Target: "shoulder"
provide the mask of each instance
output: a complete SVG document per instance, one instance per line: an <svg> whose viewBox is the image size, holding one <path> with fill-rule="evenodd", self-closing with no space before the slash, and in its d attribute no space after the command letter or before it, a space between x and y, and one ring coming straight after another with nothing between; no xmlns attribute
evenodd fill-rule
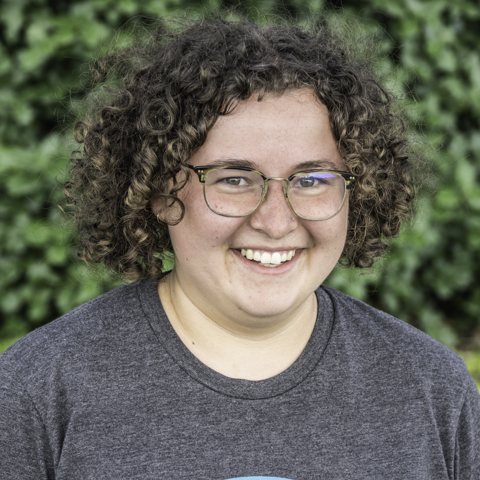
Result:
<svg viewBox="0 0 480 480"><path fill-rule="evenodd" d="M327 293L333 304L337 337L348 344L348 348L357 356L360 363L365 362L370 368L382 370L382 364L396 373L399 382L418 382L428 389L446 389L456 397L461 396L471 382L471 377L461 357L455 352L411 325L352 297L328 287L322 286L323 291Z"/></svg>
<svg viewBox="0 0 480 480"><path fill-rule="evenodd" d="M430 452L437 450L439 458L443 458L450 471L460 471L459 478L477 478L480 461L480 396L476 386L462 359L454 352L416 328L390 315L349 296L327 287L321 287L322 295L327 295L333 306L334 323L328 346L328 371L345 394L346 401L354 404L358 412L362 412L367 422L373 412L376 421L388 426L398 425L399 442L401 442L403 427L417 432L418 436L427 446Z"/></svg>
<svg viewBox="0 0 480 480"><path fill-rule="evenodd" d="M82 305L48 324L33 331L8 348L0 357L0 375L7 375L20 379L27 384L31 380L35 380L56 369L65 373L89 361L94 361L114 353L130 342L135 343L135 326L131 321L141 316L141 304L138 297L139 284L121 286Z"/></svg>

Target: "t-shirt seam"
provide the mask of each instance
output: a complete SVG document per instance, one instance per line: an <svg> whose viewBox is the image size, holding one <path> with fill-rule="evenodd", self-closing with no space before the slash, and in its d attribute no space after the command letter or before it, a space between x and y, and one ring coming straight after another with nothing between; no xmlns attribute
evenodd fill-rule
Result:
<svg viewBox="0 0 480 480"><path fill-rule="evenodd" d="M468 389L469 391L470 386L467 382L463 382L465 383L464 388L462 395L462 400L460 403L461 406L458 411L455 421L456 426L454 435L455 441L455 459L458 447L458 432L459 428L460 418L465 407L468 394ZM477 451L477 454L474 460L477 460L477 464L474 468L478 470L480 468L480 464L478 462L479 457L480 459L480 455ZM454 473L456 472L456 468L454 468Z"/></svg>
<svg viewBox="0 0 480 480"><path fill-rule="evenodd" d="M39 419L41 423L45 436L48 445L51 462L55 472L56 472L58 465L55 465L53 458L53 452L52 447L50 443L50 439L47 432L46 424L40 411L28 390L28 389L24 384L22 378L10 378L12 383L19 386L22 393L24 392L26 396L31 404L36 415ZM15 389L11 388L7 386L3 385L2 388L5 388L14 393L15 393Z"/></svg>
<svg viewBox="0 0 480 480"><path fill-rule="evenodd" d="M196 378L192 377L186 369L181 365L170 351L164 344L161 338L152 324L151 314L150 316L145 310L144 302L142 299L142 294L140 291L140 282L135 285L135 292L142 312L147 322L150 329L155 337L157 342L157 346L165 351L175 367L181 370L188 378L192 378L204 387L208 388L213 391L218 392L207 385L200 381ZM150 299L147 294L144 299L150 303Z"/></svg>
<svg viewBox="0 0 480 480"><path fill-rule="evenodd" d="M163 345L158 335L153 326L149 316L146 312L144 308L144 302L142 301L142 297L139 290L140 282L135 285L135 291L137 299L140 305L140 307L144 317L146 320L150 329L153 333L158 342L159 343L163 346Z"/></svg>
<svg viewBox="0 0 480 480"><path fill-rule="evenodd" d="M135 293L140 306L142 312L149 327L151 331L155 337L158 347L162 349L168 356L172 362L175 367L181 370L184 374L193 379L205 387L210 388L203 383L192 377L186 369L180 364L165 345L161 338L152 324L151 317L145 310L144 306L144 302L142 299L142 295L140 291L140 281L135 286ZM150 298L145 294L146 301L150 302ZM210 390L217 391L212 389Z"/></svg>
<svg viewBox="0 0 480 480"><path fill-rule="evenodd" d="M142 295L139 289L140 283L136 285L136 293L142 312L146 319L158 342L168 354L175 366L191 379L205 388L218 394L229 398L233 398L238 400L249 401L265 400L279 397L295 389L305 382L313 373L321 362L330 343L332 337L335 324L335 310L333 306L333 301L330 295L326 292L332 305L332 324L321 355L320 355L300 382L294 384L280 392L255 398L226 393L223 389L211 386L196 375L191 374L164 345L152 324L149 314L145 311L144 304L142 300ZM145 300L150 301L150 299L147 295ZM316 291L315 294L318 302L318 297ZM316 314L318 319L319 312Z"/></svg>

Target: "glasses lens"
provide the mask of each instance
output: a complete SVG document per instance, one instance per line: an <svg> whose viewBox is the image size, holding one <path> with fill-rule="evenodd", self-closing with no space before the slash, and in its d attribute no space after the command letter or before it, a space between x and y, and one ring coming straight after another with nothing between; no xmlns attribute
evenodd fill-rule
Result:
<svg viewBox="0 0 480 480"><path fill-rule="evenodd" d="M253 212L261 200L264 184L263 178L258 174L253 172L229 168L209 171L205 179L204 188L206 201L211 210L218 214L228 216L244 216Z"/></svg>
<svg viewBox="0 0 480 480"><path fill-rule="evenodd" d="M296 214L306 219L317 220L327 219L335 215L342 207L345 198L346 190L346 186L344 178L340 175L327 172L311 172L300 174L293 178L290 183L289 196L292 207Z"/></svg>

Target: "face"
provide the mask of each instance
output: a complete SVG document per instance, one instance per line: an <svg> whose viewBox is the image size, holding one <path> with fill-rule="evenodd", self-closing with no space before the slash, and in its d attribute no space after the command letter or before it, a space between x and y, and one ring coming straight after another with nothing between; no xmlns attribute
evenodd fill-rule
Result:
<svg viewBox="0 0 480 480"><path fill-rule="evenodd" d="M268 326L269 322L286 320L297 312L329 274L339 259L346 239L348 207L347 202L340 213L329 220L315 221L303 220L294 214L284 196L284 181L270 181L266 198L257 210L247 217L231 218L217 215L208 208L203 197L203 188L194 172L180 196L185 206L185 218L177 225L169 228L175 255L174 275L185 294L203 313L213 319L227 318L240 324ZM287 177L301 170L300 164L315 161L322 168L346 170L330 128L327 109L307 91L294 91L279 97L268 96L259 102L253 97L241 103L232 114L220 118L209 133L206 141L188 162L195 166L215 165L221 162L242 160L269 177ZM249 250L258 255L278 253L283 261L292 250L295 256L276 267L265 266L242 255L242 249L244 254Z"/></svg>

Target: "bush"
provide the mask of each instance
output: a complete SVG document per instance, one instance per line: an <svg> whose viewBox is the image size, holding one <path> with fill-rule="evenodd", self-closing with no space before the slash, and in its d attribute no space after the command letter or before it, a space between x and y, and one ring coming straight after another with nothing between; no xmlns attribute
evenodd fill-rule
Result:
<svg viewBox="0 0 480 480"><path fill-rule="evenodd" d="M336 269L328 279L329 284L417 326L449 346L465 342L480 332L480 274L480 201L479 175L480 129L480 58L477 52L480 11L474 0L397 0L344 0L346 13L363 16L369 30L381 36L385 71L395 67L392 79L411 105L410 114L419 136L426 136L436 152L437 196L424 196L421 201L419 219L393 245L389 256L367 275ZM4 293L0 301L0 338L16 337L44 324L115 285L108 277L90 273L75 257L75 235L63 227L63 213L57 205L63 200L60 184L67 165L68 150L61 142L62 129L68 125L69 111L84 94L80 81L85 66L112 37L114 30L134 15L160 15L213 3L181 0L92 0L88 1L26 0L22 2L5 2L0 7L0 186L4 193L0 200L0 269L0 287ZM301 0L284 0L281 12L300 17L323 6L320 2ZM242 1L243 7L255 6L262 12L280 13L276 2Z"/></svg>
<svg viewBox="0 0 480 480"><path fill-rule="evenodd" d="M396 242L388 259L377 269L375 275L350 277L336 270L329 282L415 325L449 346L460 343L465 346L480 333L480 290L476 287L480 280L480 191L479 186L480 148L480 59L477 48L479 35L475 25L480 17L480 11L475 1L405 0L394 2L376 0L371 2L355 2L349 9L386 26L390 37L385 33L384 43L390 61L396 65L398 74L402 81L406 97L411 103L411 121L416 124L418 134L426 135L436 152L435 157L435 171L437 178L437 195L423 198L419 206L419 218L411 228L403 232L401 240Z"/></svg>

